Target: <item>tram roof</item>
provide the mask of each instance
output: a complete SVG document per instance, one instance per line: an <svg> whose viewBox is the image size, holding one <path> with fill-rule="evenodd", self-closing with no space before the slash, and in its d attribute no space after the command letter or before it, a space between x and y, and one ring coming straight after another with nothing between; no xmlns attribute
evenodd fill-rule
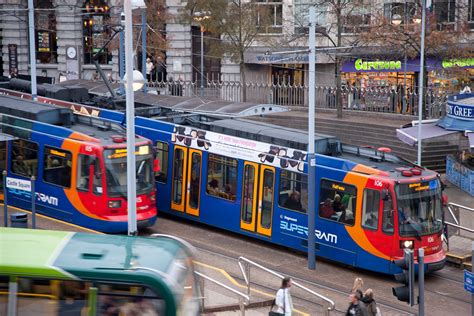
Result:
<svg viewBox="0 0 474 316"><path fill-rule="evenodd" d="M246 119L228 119L224 120L218 120L210 122L202 122L201 125L207 126L211 131L224 133L239 137L260 141L306 151L308 142L308 133L304 131L250 120ZM317 153L326 154L328 153L328 143L339 143L339 140L334 136L316 133L315 136L315 148Z"/></svg>
<svg viewBox="0 0 474 316"><path fill-rule="evenodd" d="M233 118L289 111L286 107L273 104L246 102L237 102L202 98L195 96L190 97L163 95L154 94L138 91L134 93L136 110L140 109L140 116L151 116L159 109L181 113L197 114L215 117ZM73 80L60 83L64 86L72 86L87 88L90 94L105 97L110 97L110 94L105 84L100 81L78 80ZM119 84L113 84L111 88L117 89Z"/></svg>
<svg viewBox="0 0 474 316"><path fill-rule="evenodd" d="M125 131L123 127L116 123L92 117L75 116L72 110L68 108L53 105L45 103L40 103L30 100L13 97L5 95L0 95L0 113L14 117L57 126L54 128L67 128L73 131L99 139L104 142L104 145L111 144L115 144L112 138L115 135L124 135ZM47 130L53 135L57 134L54 129Z"/></svg>

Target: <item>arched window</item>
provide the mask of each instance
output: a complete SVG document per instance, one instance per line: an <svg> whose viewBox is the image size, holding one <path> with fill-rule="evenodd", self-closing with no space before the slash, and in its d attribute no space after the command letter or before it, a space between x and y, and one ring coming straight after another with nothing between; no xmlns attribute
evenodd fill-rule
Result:
<svg viewBox="0 0 474 316"><path fill-rule="evenodd" d="M36 58L42 63L57 63L57 45L56 22L56 16L55 9L53 6L52 0L34 0L35 16L35 30L36 52Z"/></svg>
<svg viewBox="0 0 474 316"><path fill-rule="evenodd" d="M100 51L111 35L110 28L108 27L110 23L110 8L106 0L87 0L84 5L83 32L84 62L86 64L91 64L95 55ZM98 56L97 54L97 61L101 64L108 64L112 59L112 55L106 46Z"/></svg>

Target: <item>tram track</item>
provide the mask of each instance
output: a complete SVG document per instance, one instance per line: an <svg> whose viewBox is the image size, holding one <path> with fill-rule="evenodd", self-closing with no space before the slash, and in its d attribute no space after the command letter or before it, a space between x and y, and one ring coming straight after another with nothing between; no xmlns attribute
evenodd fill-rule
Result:
<svg viewBox="0 0 474 316"><path fill-rule="evenodd" d="M345 299L346 299L348 295L347 291L335 286L333 286L303 279L295 275L280 271L275 271L277 272L289 276L294 280L305 285L315 288L320 288L335 294ZM417 315L407 309L403 309L399 307L382 300L377 300L378 304L384 312L391 314L395 313L397 315ZM194 246L199 251L205 252L213 256L218 256L227 260L233 261L237 264L237 260L233 257L205 248ZM320 308L324 308L324 304L319 304L314 301L299 295L292 293L293 298L310 306L317 306ZM251 288L257 288L269 293L274 294L276 288L260 283L250 282ZM246 284L243 276L231 272L227 272L232 278L242 284ZM332 313L345 314L346 312L346 308L341 308L337 305Z"/></svg>

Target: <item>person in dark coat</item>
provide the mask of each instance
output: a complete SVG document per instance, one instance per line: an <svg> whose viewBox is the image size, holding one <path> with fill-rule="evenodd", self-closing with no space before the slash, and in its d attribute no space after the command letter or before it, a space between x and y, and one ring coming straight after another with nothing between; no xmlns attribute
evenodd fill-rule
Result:
<svg viewBox="0 0 474 316"><path fill-rule="evenodd" d="M346 315L347 316L367 316L367 313L364 307L362 302L360 302L361 297L359 292L356 291L355 293L351 293L349 297L350 299L350 304L347 310Z"/></svg>
<svg viewBox="0 0 474 316"><path fill-rule="evenodd" d="M300 193L297 191L293 191L284 204L284 207L290 209L300 211L302 210L302 206L300 198Z"/></svg>
<svg viewBox="0 0 474 316"><path fill-rule="evenodd" d="M371 289L367 289L364 293L364 295L362 299L361 300L365 305L366 313L367 311L367 316L376 316L377 312L377 308L375 300L373 298L373 290Z"/></svg>

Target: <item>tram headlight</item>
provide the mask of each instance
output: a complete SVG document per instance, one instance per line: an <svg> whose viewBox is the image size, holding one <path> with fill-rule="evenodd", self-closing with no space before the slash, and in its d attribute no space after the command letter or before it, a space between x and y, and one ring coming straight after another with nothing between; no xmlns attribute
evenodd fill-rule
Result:
<svg viewBox="0 0 474 316"><path fill-rule="evenodd" d="M403 249L413 249L414 247L414 241L412 240L401 240L400 243L400 248Z"/></svg>
<svg viewBox="0 0 474 316"><path fill-rule="evenodd" d="M108 207L111 208L120 208L121 206L121 201L119 200L110 200L108 203Z"/></svg>

